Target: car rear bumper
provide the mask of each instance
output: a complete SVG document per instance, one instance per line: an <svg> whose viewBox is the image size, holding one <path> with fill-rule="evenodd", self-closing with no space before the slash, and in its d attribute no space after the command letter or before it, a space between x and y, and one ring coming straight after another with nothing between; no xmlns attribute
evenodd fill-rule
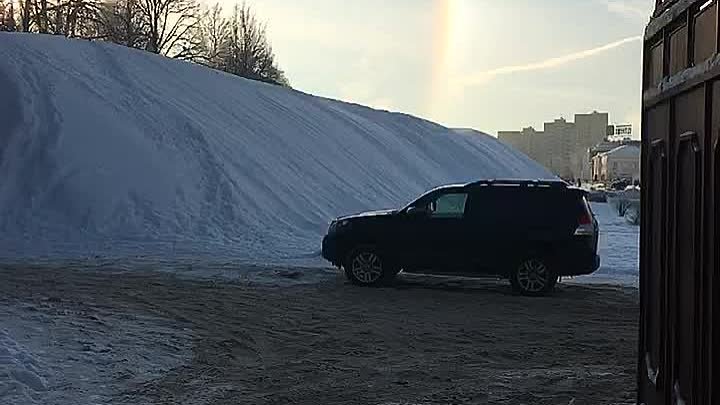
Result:
<svg viewBox="0 0 720 405"><path fill-rule="evenodd" d="M556 266L558 270L559 276L575 276L591 274L597 270L600 266L601 261L600 256L593 252L589 254L581 254L563 258Z"/></svg>

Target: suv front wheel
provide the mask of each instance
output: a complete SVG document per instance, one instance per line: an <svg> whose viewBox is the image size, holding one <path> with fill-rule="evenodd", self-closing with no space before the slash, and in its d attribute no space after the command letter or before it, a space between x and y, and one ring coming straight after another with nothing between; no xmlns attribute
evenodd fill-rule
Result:
<svg viewBox="0 0 720 405"><path fill-rule="evenodd" d="M355 248L348 256L344 268L347 278L354 284L365 286L373 286L383 284L389 282L397 275L398 271L394 266L385 260L378 250L370 246Z"/></svg>
<svg viewBox="0 0 720 405"><path fill-rule="evenodd" d="M536 258L528 258L519 263L510 276L510 282L514 289L524 295L529 295L533 296L542 295L553 290L557 283L558 277L551 270L543 260Z"/></svg>

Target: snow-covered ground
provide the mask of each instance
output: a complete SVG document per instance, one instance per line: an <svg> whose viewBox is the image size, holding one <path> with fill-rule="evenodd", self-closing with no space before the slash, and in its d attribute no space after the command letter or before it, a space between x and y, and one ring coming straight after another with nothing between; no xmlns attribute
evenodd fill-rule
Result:
<svg viewBox="0 0 720 405"><path fill-rule="evenodd" d="M183 328L181 320L142 316L126 311L109 310L91 302L70 300L48 286L39 303L0 300L0 403L5 405L86 404L104 404L121 394L124 387L157 378L169 370L191 359L192 331Z"/></svg>
<svg viewBox="0 0 720 405"><path fill-rule="evenodd" d="M600 228L599 251L601 258L601 268L591 275L576 278L573 280L584 282L615 283L637 287L639 272L639 253L640 227L628 223L623 217L619 217L610 204L604 203L592 203L592 208L598 220Z"/></svg>
<svg viewBox="0 0 720 405"><path fill-rule="evenodd" d="M247 80L195 65L112 44L50 36L0 33L0 235L0 259L144 258L170 259L207 257L265 263L294 263L317 255L320 237L332 217L362 210L398 207L432 186L481 178L552 177L544 168L492 137L475 131L456 131L411 116L372 109Z"/></svg>
<svg viewBox="0 0 720 405"><path fill-rule="evenodd" d="M42 367L40 363L27 348L15 341L6 330L0 330L0 398L11 403L33 403L33 397L38 396L47 391L47 382L42 375Z"/></svg>
<svg viewBox="0 0 720 405"><path fill-rule="evenodd" d="M338 276L320 283L283 288L189 279L155 272L131 271L121 276L105 271L0 266L0 405L270 404L520 404L626 404L633 403L637 328L637 290L618 286L561 285L552 297L530 298L512 294L504 281L401 275L393 288L357 289Z"/></svg>

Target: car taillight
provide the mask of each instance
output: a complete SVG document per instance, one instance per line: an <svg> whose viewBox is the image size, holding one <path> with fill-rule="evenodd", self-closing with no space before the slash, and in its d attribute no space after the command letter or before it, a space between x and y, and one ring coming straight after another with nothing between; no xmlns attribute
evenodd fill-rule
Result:
<svg viewBox="0 0 720 405"><path fill-rule="evenodd" d="M582 203L582 210L578 219L578 226L575 231L574 236L594 236L595 232L595 228L592 216L589 205L586 199L583 196Z"/></svg>
<svg viewBox="0 0 720 405"><path fill-rule="evenodd" d="M592 225L592 219L589 212L585 211L580 216L578 221L579 225Z"/></svg>

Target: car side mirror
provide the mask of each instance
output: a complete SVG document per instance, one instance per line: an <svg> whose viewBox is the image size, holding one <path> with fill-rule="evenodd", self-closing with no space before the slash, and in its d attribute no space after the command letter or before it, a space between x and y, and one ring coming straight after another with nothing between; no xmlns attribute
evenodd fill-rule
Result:
<svg viewBox="0 0 720 405"><path fill-rule="evenodd" d="M419 217L426 216L427 214L427 210L422 207L418 207L414 206L413 207L409 207L406 212L407 215L411 217Z"/></svg>

